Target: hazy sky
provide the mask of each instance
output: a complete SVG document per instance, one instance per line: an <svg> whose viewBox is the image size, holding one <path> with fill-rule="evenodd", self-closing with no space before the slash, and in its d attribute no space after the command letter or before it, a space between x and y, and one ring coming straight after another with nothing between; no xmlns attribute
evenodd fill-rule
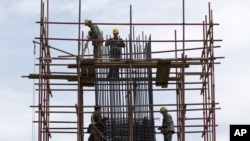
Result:
<svg viewBox="0 0 250 141"><path fill-rule="evenodd" d="M34 56L34 45L32 42L34 38L39 36L39 24L34 23L40 19L40 0L0 0L0 59L1 63L0 76L0 109L1 113L0 118L0 141L33 141L32 128L34 127L32 123L33 112L30 106L34 103L33 80L20 77L37 71L34 67L34 58L39 55ZM249 48L250 42L248 33L250 33L250 20L248 15L250 12L250 0L210 0L213 11L214 22L221 24L214 29L215 37L224 41L216 44L223 46L215 51L216 56L225 56L225 59L219 60L221 64L215 66L216 102L220 103L221 110L216 111L217 131L217 141L229 141L229 124L250 124L250 101L249 88L250 70L250 50ZM132 5L134 22L181 22L181 8L182 0L131 0L127 1L121 0L82 0L82 19L90 18L95 22L129 22L129 5ZM72 21L77 22L78 18L78 0L51 0L50 21ZM197 0L186 0L186 22L202 22L208 10L208 0L199 1ZM142 30L147 34L151 34L153 39L159 39L172 38L173 33L169 34L161 34L162 27L150 28L137 26L136 29L139 35ZM63 27L54 28L52 25L51 30L58 30L58 32L52 32L52 36L70 37L74 36L77 37L77 28L72 28L65 34ZM113 26L99 26L105 34L110 34ZM120 26L119 28L123 37L127 36L129 27ZM194 140L203 140L198 134ZM162 139L162 135L157 135L157 141ZM82 26L82 30L88 31L88 28ZM56 42L57 46L64 44ZM36 46L36 53L38 53L38 46ZM186 140L193 140L192 136ZM176 133L173 138L176 139Z"/></svg>

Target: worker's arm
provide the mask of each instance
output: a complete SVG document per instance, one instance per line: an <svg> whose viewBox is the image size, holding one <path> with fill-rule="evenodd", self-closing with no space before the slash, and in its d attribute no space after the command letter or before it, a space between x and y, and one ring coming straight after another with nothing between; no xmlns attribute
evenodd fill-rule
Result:
<svg viewBox="0 0 250 141"><path fill-rule="evenodd" d="M120 42L119 46L124 48L125 47L125 43L124 43L123 39L120 38Z"/></svg>
<svg viewBox="0 0 250 141"><path fill-rule="evenodd" d="M110 46L111 44L111 39L109 39L105 42L105 46Z"/></svg>
<svg viewBox="0 0 250 141"><path fill-rule="evenodd" d="M104 128L104 124L102 120L101 114L97 114L95 115L96 117L95 116L96 125L97 125L103 128Z"/></svg>

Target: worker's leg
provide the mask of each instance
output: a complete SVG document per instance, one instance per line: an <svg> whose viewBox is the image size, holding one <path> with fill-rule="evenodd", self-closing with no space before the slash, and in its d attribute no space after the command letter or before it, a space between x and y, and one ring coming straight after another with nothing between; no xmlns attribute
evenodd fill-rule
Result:
<svg viewBox="0 0 250 141"><path fill-rule="evenodd" d="M101 135L98 131L98 133L95 133L94 136L94 141L101 141Z"/></svg>
<svg viewBox="0 0 250 141"><path fill-rule="evenodd" d="M101 55L102 43L99 43L97 47L97 58L101 58Z"/></svg>
<svg viewBox="0 0 250 141"><path fill-rule="evenodd" d="M169 134L164 135L164 141L172 141L172 133L167 133Z"/></svg>
<svg viewBox="0 0 250 141"><path fill-rule="evenodd" d="M102 43L100 43L94 46L93 47L94 50L93 51L95 60L96 59L102 58L101 57L101 53Z"/></svg>
<svg viewBox="0 0 250 141"><path fill-rule="evenodd" d="M113 78L113 69L111 68L110 67L109 72L107 76L107 78Z"/></svg>
<svg viewBox="0 0 250 141"><path fill-rule="evenodd" d="M95 60L96 59L101 58L101 50L102 44L100 44L93 46L94 51L93 49L93 51Z"/></svg>
<svg viewBox="0 0 250 141"><path fill-rule="evenodd" d="M90 134L89 139L88 137L88 141L94 141L93 134Z"/></svg>
<svg viewBox="0 0 250 141"><path fill-rule="evenodd" d="M121 57L121 49L120 49L118 50L117 51L117 58L116 56L117 59L115 60L120 61Z"/></svg>
<svg viewBox="0 0 250 141"><path fill-rule="evenodd" d="M116 58L115 60L117 61L120 61L120 56L121 52L120 54L120 49L116 49L115 59ZM115 77L118 78L119 78L119 68L118 65L116 69L115 67Z"/></svg>
<svg viewBox="0 0 250 141"><path fill-rule="evenodd" d="M115 78L119 78L119 68L115 68L114 71L114 76Z"/></svg>
<svg viewBox="0 0 250 141"><path fill-rule="evenodd" d="M163 135L164 137L164 141L169 141L167 139L167 135Z"/></svg>
<svg viewBox="0 0 250 141"><path fill-rule="evenodd" d="M95 59L98 58L97 55L97 46L93 46L93 54Z"/></svg>
<svg viewBox="0 0 250 141"><path fill-rule="evenodd" d="M109 55L112 60L110 61L114 61L115 55L115 49L114 48L110 48L110 53L109 51L110 54Z"/></svg>
<svg viewBox="0 0 250 141"><path fill-rule="evenodd" d="M112 48L110 48L109 54L110 62L112 62L114 58L114 49ZM109 72L107 76L107 78L113 78L114 70L114 68L109 68Z"/></svg>

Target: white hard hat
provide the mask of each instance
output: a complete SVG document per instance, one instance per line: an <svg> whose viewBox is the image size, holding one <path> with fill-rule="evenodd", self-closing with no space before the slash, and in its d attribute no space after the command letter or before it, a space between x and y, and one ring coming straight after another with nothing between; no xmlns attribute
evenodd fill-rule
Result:
<svg viewBox="0 0 250 141"><path fill-rule="evenodd" d="M88 19L85 19L84 23L86 24L91 21L91 20L87 18Z"/></svg>
<svg viewBox="0 0 250 141"><path fill-rule="evenodd" d="M160 112L167 111L167 108L165 107L161 107L160 110Z"/></svg>

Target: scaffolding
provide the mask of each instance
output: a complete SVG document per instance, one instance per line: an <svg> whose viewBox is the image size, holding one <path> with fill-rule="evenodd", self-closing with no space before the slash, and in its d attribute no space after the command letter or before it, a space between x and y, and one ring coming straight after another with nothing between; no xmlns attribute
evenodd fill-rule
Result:
<svg viewBox="0 0 250 141"><path fill-rule="evenodd" d="M103 46L101 62L96 62L86 45L87 40L81 27L83 25L81 11L77 22L66 22L50 21L49 17L50 13L50 0L41 0L41 15L40 20L36 23L40 25L40 36L35 38L34 45L39 45L39 54L38 61L35 65L38 69L39 73L29 74L26 78L38 80L35 84L36 88L36 95L37 103L31 106L35 111L37 118L33 121L37 126L37 141L49 141L57 138L52 136L60 135L61 138L70 137L78 141L83 141L85 137L89 135L85 132L90 121L90 116L95 105L100 105L102 108L102 115L107 118L105 131L103 133L106 139L114 141L155 141L157 135L161 134L157 129L156 120L158 119L157 115L161 106L167 106L170 114L173 115L175 123L175 135L178 141L183 141L188 140L188 135L193 134L199 134L204 141L216 141L216 110L220 109L215 98L215 75L214 66L221 63L217 60L225 58L215 55L215 49L221 48L217 44L223 40L214 38L214 26L220 25L213 22L212 11L208 3L209 12L204 21L200 23L186 23L183 15L183 23L132 23L132 6L130 6L130 23L94 23L98 25L119 25L128 26L130 30L128 37L124 40L126 45L123 51L121 59L114 61L109 55L109 47ZM135 35L135 25L139 27L142 25L154 27L159 26L177 26L182 32L182 39L177 39L177 30L173 31L174 40L155 40L151 39L152 34L146 35L143 31L141 35ZM201 39L186 39L186 34L185 27L200 27L202 34ZM53 33L55 27L72 30L72 25L76 28L77 34L70 37L63 37ZM162 43L172 49L153 50L158 44L156 43ZM110 71L119 71L117 77L108 77ZM82 2L79 0L78 6L80 12ZM185 6L183 1L183 12L185 12ZM192 96L198 94L197 98Z"/></svg>

